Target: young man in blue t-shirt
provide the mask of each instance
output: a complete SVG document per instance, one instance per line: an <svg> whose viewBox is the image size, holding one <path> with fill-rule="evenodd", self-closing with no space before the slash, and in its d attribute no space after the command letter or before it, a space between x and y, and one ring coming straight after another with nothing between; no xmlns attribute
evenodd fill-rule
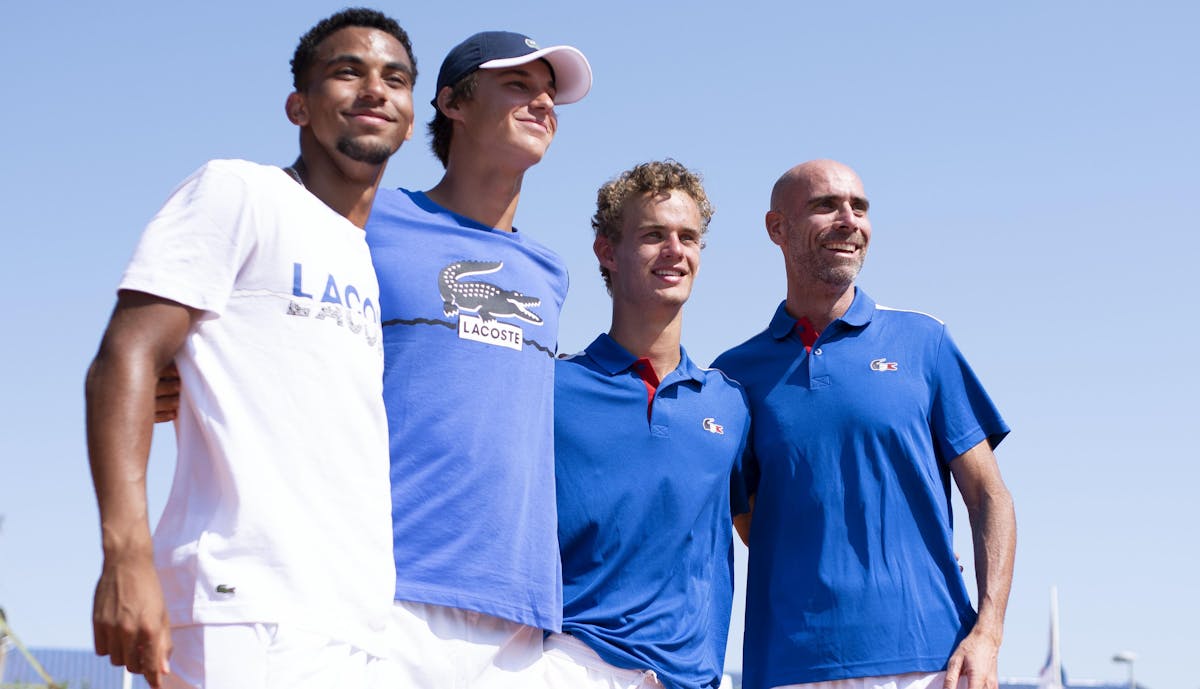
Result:
<svg viewBox="0 0 1200 689"><path fill-rule="evenodd" d="M732 596L729 475L744 447L749 424L746 402L740 387L717 371L698 368L680 345L682 311L700 266L700 253L712 210L698 176L674 161L641 164L604 185L598 193L594 248L613 301L611 327L580 354L558 361L555 370L555 467L564 599L563 632L546 640L545 685L565 689L659 687L691 689L720 686Z"/></svg>
<svg viewBox="0 0 1200 689"><path fill-rule="evenodd" d="M561 629L562 602L556 534L552 433L553 369L559 314L568 284L563 260L513 225L525 172L543 158L557 131L556 107L582 99L591 86L591 70L583 54L568 45L539 48L532 39L517 33L490 31L471 36L449 52L440 69L430 130L434 152L445 166L445 175L430 191L380 190L366 230L379 279L385 360L384 391L390 437L394 553L396 572L393 657L401 674L396 686L461 687L529 686L528 672L537 672L544 631Z"/></svg>
<svg viewBox="0 0 1200 689"><path fill-rule="evenodd" d="M714 364L745 386L755 423L750 448L734 482L749 498L735 522L750 548L743 682L750 689L821 684L822 689L924 689L937 686L989 689L998 685L996 664L1012 572L1016 524L1011 500L992 451L1009 430L941 322L927 315L877 306L855 283L871 237L867 197L855 171L835 161L817 160L794 167L776 182L766 220L769 237L783 250L788 294L765 331L721 356ZM953 552L949 477L960 489L972 525L979 609L973 610Z"/></svg>

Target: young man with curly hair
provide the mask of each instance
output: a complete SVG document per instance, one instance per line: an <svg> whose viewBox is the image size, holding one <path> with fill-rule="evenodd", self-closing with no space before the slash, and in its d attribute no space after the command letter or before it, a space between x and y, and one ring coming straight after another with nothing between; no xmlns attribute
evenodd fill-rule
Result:
<svg viewBox="0 0 1200 689"><path fill-rule="evenodd" d="M750 423L742 388L717 371L699 368L680 345L683 310L700 267L700 256L712 209L698 176L675 161L642 163L601 187L594 219L594 249L612 299L612 325L581 353L557 362L555 386L555 438L557 497L564 591L563 633L547 638L544 667L547 686L576 689L697 688L720 686L732 598L730 473L745 444Z"/></svg>
<svg viewBox="0 0 1200 689"><path fill-rule="evenodd" d="M230 159L210 161L183 183L149 224L119 286L118 301L86 380L88 447L101 518L103 561L93 612L96 651L160 687L372 687L387 651L394 571L388 553L387 427L381 396L383 361L377 284L363 230L387 160L412 133L412 88L417 73L408 36L395 21L371 9L342 11L317 24L301 41L292 62L295 90L286 99L286 115L299 129L300 156L286 169ZM156 373L174 359L183 382L177 425L178 455L174 485L153 539L149 530L145 480L153 421Z"/></svg>

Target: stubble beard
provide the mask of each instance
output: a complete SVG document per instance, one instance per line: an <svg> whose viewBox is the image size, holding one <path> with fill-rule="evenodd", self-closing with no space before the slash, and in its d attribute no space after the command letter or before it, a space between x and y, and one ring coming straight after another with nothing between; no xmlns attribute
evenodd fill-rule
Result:
<svg viewBox="0 0 1200 689"><path fill-rule="evenodd" d="M865 259L865 249L863 249L859 256L851 262L840 262L834 263L825 261L814 255L807 256L802 262L804 277L821 284L835 288L847 288L853 284L861 270Z"/></svg>
<svg viewBox="0 0 1200 689"><path fill-rule="evenodd" d="M817 266L814 275L818 280L831 286L846 287L854 283L862 267L862 260L849 265L836 265L822 264Z"/></svg>
<svg viewBox="0 0 1200 689"><path fill-rule="evenodd" d="M349 137L343 137L337 141L337 150L353 160L373 165L385 164L394 152L384 144L372 141L365 142Z"/></svg>

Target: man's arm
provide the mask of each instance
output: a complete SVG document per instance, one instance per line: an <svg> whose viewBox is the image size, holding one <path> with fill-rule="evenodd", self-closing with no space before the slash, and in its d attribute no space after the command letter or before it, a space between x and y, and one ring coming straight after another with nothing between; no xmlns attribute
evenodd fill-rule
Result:
<svg viewBox="0 0 1200 689"><path fill-rule="evenodd" d="M112 663L144 675L152 687L161 686L161 675L169 672L168 658L171 650L169 623L153 559L146 493L146 475L155 411L155 389L160 370L172 361L199 313L180 304L138 292L121 292L96 357L88 370L86 385L87 439L91 470L99 507L104 561L94 598L93 621L96 653L110 656Z"/></svg>
<svg viewBox="0 0 1200 689"><path fill-rule="evenodd" d="M749 511L745 513L733 516L733 526L744 544L749 547L750 530L756 496L749 496Z"/></svg>
<svg viewBox="0 0 1200 689"><path fill-rule="evenodd" d="M997 657L1003 634L1003 623L1011 585L1016 539L1016 522L1012 498L1001 477L997 463L988 441L984 440L951 462L951 472L967 509L971 526L978 593L978 618L973 628L954 651L947 665L945 689L955 689L961 675L968 680L968 689L995 689L998 685Z"/></svg>

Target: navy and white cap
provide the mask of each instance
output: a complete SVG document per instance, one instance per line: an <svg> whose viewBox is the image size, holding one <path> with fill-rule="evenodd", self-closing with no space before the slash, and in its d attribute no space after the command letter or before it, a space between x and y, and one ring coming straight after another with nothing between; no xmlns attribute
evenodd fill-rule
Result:
<svg viewBox="0 0 1200 689"><path fill-rule="evenodd" d="M504 31L487 31L475 34L453 48L444 60L439 71L435 94L447 86L452 86L477 69L501 69L522 65L540 59L546 60L553 70L556 88L555 105L561 105L577 102L587 94L592 84L592 73L586 57L575 47L563 45L540 48L534 40L522 34ZM436 108L436 95L432 103Z"/></svg>

